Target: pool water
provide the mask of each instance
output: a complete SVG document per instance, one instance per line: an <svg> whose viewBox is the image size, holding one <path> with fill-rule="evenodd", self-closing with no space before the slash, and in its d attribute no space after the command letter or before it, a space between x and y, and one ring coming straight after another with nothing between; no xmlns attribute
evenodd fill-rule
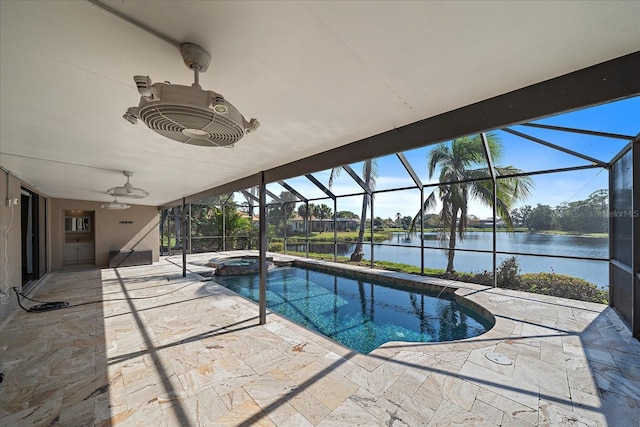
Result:
<svg viewBox="0 0 640 427"><path fill-rule="evenodd" d="M326 336L361 353L368 353L388 341L426 342L443 342L478 336L492 327L492 322L444 294L438 298L436 293L394 285L376 283L295 267L282 267L269 272L267 276L267 308ZM216 277L216 282L251 300L259 301L259 275L249 275Z"/></svg>

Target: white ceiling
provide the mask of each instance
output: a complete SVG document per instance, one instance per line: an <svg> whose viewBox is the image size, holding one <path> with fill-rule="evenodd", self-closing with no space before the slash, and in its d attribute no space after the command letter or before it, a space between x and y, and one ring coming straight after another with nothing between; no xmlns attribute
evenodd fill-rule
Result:
<svg viewBox="0 0 640 427"><path fill-rule="evenodd" d="M155 134L142 123L133 126L121 117L127 108L139 104L133 74L149 75L152 80L190 85L194 80L175 46L86 1L4 1L0 2L0 165L50 196L73 199L110 201L104 190L124 183L123 169L135 172L131 183L152 193L138 204L157 205L444 112L639 50L640 43L640 2L433 2L268 2L104 1L111 7L175 40L199 44L211 53L212 65L199 81L204 89L220 92L248 118L257 117L262 126L230 149L183 145Z"/></svg>

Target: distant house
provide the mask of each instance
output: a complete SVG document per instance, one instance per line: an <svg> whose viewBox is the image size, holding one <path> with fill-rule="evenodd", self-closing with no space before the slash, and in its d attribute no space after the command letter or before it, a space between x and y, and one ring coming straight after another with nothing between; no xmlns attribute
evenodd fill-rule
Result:
<svg viewBox="0 0 640 427"><path fill-rule="evenodd" d="M477 226L481 228L488 228L493 227L493 218L489 218L487 219L480 219L478 220L478 224ZM502 219L498 219L496 223L496 226L500 228L505 227L505 223Z"/></svg>
<svg viewBox="0 0 640 427"><path fill-rule="evenodd" d="M320 219L312 218L309 221L309 228L310 232L333 232L334 221L333 218ZM359 219L340 218L336 218L336 231L355 231L359 226ZM299 233L305 233L305 223L303 218L299 217L294 217L288 221L287 226L288 232Z"/></svg>

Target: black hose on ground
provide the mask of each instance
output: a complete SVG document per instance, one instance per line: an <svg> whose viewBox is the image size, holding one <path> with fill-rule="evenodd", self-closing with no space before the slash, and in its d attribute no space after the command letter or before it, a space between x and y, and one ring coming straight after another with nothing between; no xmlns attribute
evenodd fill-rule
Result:
<svg viewBox="0 0 640 427"><path fill-rule="evenodd" d="M191 285L205 281L204 279L199 281L193 281L173 290L162 294L152 295L143 297L116 298L105 300L103 299L79 303L71 305L67 302L62 301L54 302L46 302L33 299L25 295L15 287L12 288L16 294L19 306L25 311L34 313L51 311L60 309L76 307L80 306L100 303L112 301L120 301L139 300L156 298L172 294L185 288ZM22 303L20 296L30 301L38 303L39 304L26 308ZM166 280L170 280L168 276Z"/></svg>
<svg viewBox="0 0 640 427"><path fill-rule="evenodd" d="M43 312L56 310L68 307L69 303L64 301L50 302L45 302L34 300L26 296L15 287L11 289L13 289L16 294L19 306L24 310L28 312ZM36 305L26 308L22 305L21 296L31 301L41 303Z"/></svg>

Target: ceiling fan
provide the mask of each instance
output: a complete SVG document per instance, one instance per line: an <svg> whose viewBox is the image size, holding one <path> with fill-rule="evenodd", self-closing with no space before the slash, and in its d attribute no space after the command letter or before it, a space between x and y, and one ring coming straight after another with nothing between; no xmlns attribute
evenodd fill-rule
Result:
<svg viewBox="0 0 640 427"><path fill-rule="evenodd" d="M113 210L123 210L128 209L132 206L131 205L123 203L118 202L117 197L116 198L115 196L113 201L109 203L101 205L101 209L102 208Z"/></svg>
<svg viewBox="0 0 640 427"><path fill-rule="evenodd" d="M199 83L199 73L207 70L211 59L209 53L196 44L186 43L181 45L180 51L186 66L194 72L194 83L190 86L165 83L152 83L149 76L135 75L134 80L141 96L139 106L128 108L123 117L134 125L140 119L152 130L163 136L179 142L193 145L215 147L231 147L246 134L256 130L260 124L254 117L247 121L241 113L219 93L202 89Z"/></svg>
<svg viewBox="0 0 640 427"><path fill-rule="evenodd" d="M122 186L113 187L107 190L106 194L116 197L141 198L147 197L149 194L148 192L140 188L135 188L130 182L130 177L133 176L133 172L123 171L123 173L127 178L126 183Z"/></svg>

